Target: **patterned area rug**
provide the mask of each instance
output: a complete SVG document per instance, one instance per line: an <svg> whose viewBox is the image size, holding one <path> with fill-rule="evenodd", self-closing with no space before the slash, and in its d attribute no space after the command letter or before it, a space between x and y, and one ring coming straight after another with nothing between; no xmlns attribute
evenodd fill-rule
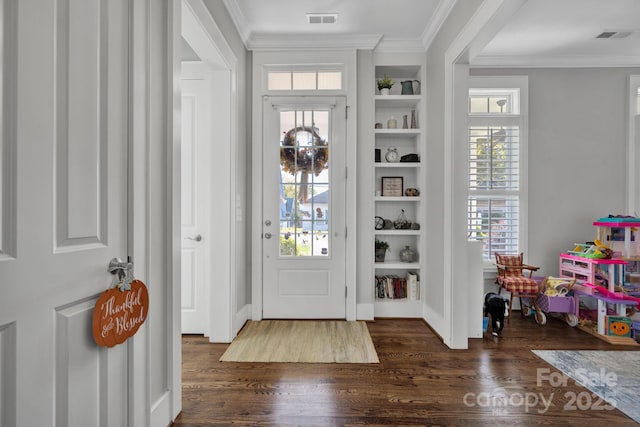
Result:
<svg viewBox="0 0 640 427"><path fill-rule="evenodd" d="M640 390L640 351L557 351L533 350L533 353L553 366L564 374L591 391L610 405L615 407L640 424L640 404L638 398L638 390ZM559 380L550 375L545 377L545 380L552 381ZM578 406L585 403L583 399L578 398L575 402Z"/></svg>
<svg viewBox="0 0 640 427"><path fill-rule="evenodd" d="M300 363L380 363L365 321L318 321L296 320L264 320L262 321L249 321L221 357L219 361L228 362L277 362Z"/></svg>

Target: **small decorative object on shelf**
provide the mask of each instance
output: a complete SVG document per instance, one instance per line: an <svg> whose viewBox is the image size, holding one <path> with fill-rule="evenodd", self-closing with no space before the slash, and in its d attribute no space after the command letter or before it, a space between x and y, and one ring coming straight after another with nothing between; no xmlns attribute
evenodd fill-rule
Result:
<svg viewBox="0 0 640 427"><path fill-rule="evenodd" d="M411 154L407 154L402 156L401 155L400 162L411 162L415 163L420 162L420 159L418 154L412 153Z"/></svg>
<svg viewBox="0 0 640 427"><path fill-rule="evenodd" d="M375 162L377 163L381 162L381 149L377 148L375 148L374 151L375 158Z"/></svg>
<svg viewBox="0 0 640 427"><path fill-rule="evenodd" d="M408 80L406 81L402 81L401 84L402 88L401 89L401 94L404 95L413 95L414 93L413 86L413 82L412 80Z"/></svg>
<svg viewBox="0 0 640 427"><path fill-rule="evenodd" d="M417 127L416 116L416 112L417 111L413 110L411 112L411 127L412 129L416 129Z"/></svg>
<svg viewBox="0 0 640 427"><path fill-rule="evenodd" d="M410 248L411 247L407 245L404 249L400 251L400 260L403 262L410 263L415 261L416 259L416 254L414 250Z"/></svg>
<svg viewBox="0 0 640 427"><path fill-rule="evenodd" d="M408 129L408 115L403 115L403 129Z"/></svg>
<svg viewBox="0 0 640 427"><path fill-rule="evenodd" d="M403 177L381 177L381 195L384 197L403 197Z"/></svg>
<svg viewBox="0 0 640 427"><path fill-rule="evenodd" d="M375 216L375 222L374 226L375 230L380 230L384 229L385 223L385 219L379 216Z"/></svg>
<svg viewBox="0 0 640 427"><path fill-rule="evenodd" d="M377 80L377 85L378 89L382 95L388 95L390 90L396 82L394 80L385 75L383 78Z"/></svg>
<svg viewBox="0 0 640 427"><path fill-rule="evenodd" d="M420 195L420 193L418 189L416 188L407 188L405 191L405 196L412 197L416 197Z"/></svg>
<svg viewBox="0 0 640 427"><path fill-rule="evenodd" d="M396 147L391 147L387 149L387 153L385 154L385 158L387 162L398 162L400 159L400 157Z"/></svg>
<svg viewBox="0 0 640 427"><path fill-rule="evenodd" d="M406 229L410 227L410 223L406 218L404 209L402 209L400 214L396 220L394 222L394 228L397 229Z"/></svg>
<svg viewBox="0 0 640 427"><path fill-rule="evenodd" d="M375 262L384 262L386 253L389 248L389 244L385 241L380 240L376 239L375 242Z"/></svg>
<svg viewBox="0 0 640 427"><path fill-rule="evenodd" d="M421 84L419 80L413 80L413 94L415 95L419 95L421 92Z"/></svg>
<svg viewBox="0 0 640 427"><path fill-rule="evenodd" d="M377 122L374 124L374 128L377 129L382 129L383 127L382 123L378 122Z"/></svg>
<svg viewBox="0 0 640 427"><path fill-rule="evenodd" d="M397 120L392 116L387 122L387 128L390 129L396 129L397 127Z"/></svg>

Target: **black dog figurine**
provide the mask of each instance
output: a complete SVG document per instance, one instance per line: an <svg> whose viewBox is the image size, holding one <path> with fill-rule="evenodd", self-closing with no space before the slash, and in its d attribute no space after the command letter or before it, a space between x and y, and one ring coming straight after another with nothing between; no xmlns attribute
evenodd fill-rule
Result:
<svg viewBox="0 0 640 427"><path fill-rule="evenodd" d="M493 292L489 292L485 297L483 312L486 318L488 313L491 317L492 331L492 335L497 336L500 334L504 326L504 319L509 315L509 301Z"/></svg>

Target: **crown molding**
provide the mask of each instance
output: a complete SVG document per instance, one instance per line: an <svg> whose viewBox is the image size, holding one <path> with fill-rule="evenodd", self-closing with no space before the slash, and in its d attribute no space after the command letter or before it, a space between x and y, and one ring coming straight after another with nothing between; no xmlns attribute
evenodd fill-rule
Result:
<svg viewBox="0 0 640 427"><path fill-rule="evenodd" d="M222 0L224 5L229 13L236 28L246 48L251 33L245 17L237 3L236 0Z"/></svg>
<svg viewBox="0 0 640 427"><path fill-rule="evenodd" d="M404 53L424 53L425 49L420 39L411 39L389 38L383 37L379 44L375 48L375 52Z"/></svg>
<svg viewBox="0 0 640 427"><path fill-rule="evenodd" d="M470 67L475 68L571 68L640 67L640 56L603 56L577 55L575 56L476 56L470 60Z"/></svg>
<svg viewBox="0 0 640 427"><path fill-rule="evenodd" d="M425 29L421 37L423 49L426 52L440 30L446 19L452 10L457 0L440 0Z"/></svg>
<svg viewBox="0 0 640 427"><path fill-rule="evenodd" d="M381 34L359 35L321 34L276 34L272 35L260 34L251 34L246 44L247 48L254 51L267 50L285 50L324 49L328 50L353 49L372 50L377 46L382 38Z"/></svg>

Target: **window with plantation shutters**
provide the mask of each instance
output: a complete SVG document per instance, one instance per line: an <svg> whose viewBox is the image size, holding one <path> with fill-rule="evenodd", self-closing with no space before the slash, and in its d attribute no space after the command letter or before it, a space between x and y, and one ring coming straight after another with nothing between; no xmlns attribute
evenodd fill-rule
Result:
<svg viewBox="0 0 640 427"><path fill-rule="evenodd" d="M522 97L521 88L491 88L473 87L469 92L468 165L468 235L470 239L483 241L483 256L486 261L493 261L495 252L504 253L517 253L523 250L523 231L525 227L522 207L526 205L523 168L526 152L524 121L520 104Z"/></svg>

